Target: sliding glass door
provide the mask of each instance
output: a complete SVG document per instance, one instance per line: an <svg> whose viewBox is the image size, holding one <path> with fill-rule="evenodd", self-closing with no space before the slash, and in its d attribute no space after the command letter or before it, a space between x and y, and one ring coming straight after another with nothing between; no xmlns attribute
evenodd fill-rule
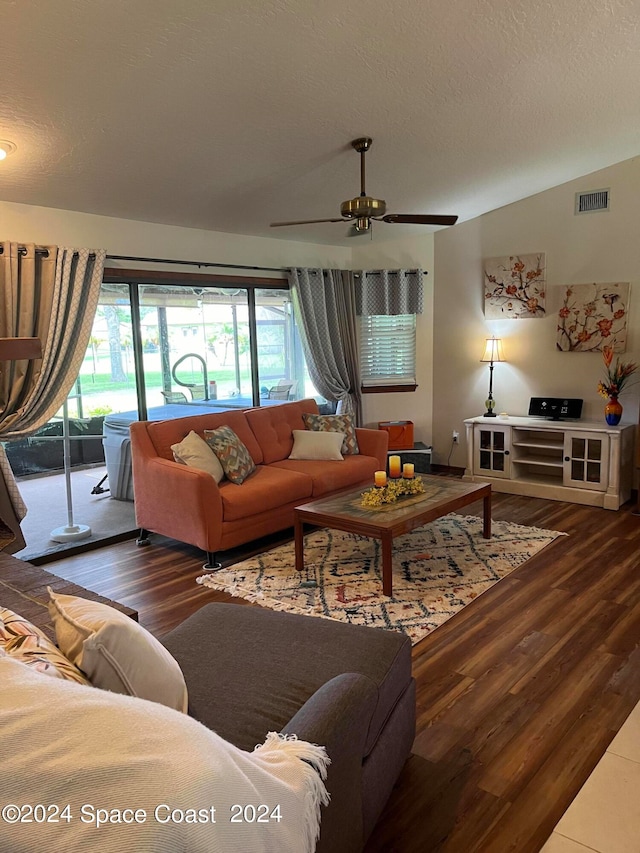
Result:
<svg viewBox="0 0 640 853"><path fill-rule="evenodd" d="M253 405L249 317L249 291L242 289L154 284L139 286L140 313L146 402L148 410L169 405L244 407Z"/></svg>
<svg viewBox="0 0 640 853"><path fill-rule="evenodd" d="M106 521L107 536L135 528L129 434L130 423L140 418L158 420L195 414L204 411L279 405L286 401L315 396L324 411L328 405L311 384L287 288L263 279L259 282L207 276L152 275L146 272L128 277L125 270L113 281L104 281L87 351L68 401L74 510L78 521L98 527L96 503L110 497L126 503L131 512L116 522ZM34 437L5 444L14 473L23 482L53 474L58 475L34 486L29 501L34 506L41 493L45 505L51 508L51 529L65 524L62 409ZM50 549L46 529L39 542L30 548L29 558Z"/></svg>
<svg viewBox="0 0 640 853"><path fill-rule="evenodd" d="M171 285L167 284L140 284L139 289L139 309L146 408L148 416L178 416L177 409L158 411L165 406L194 406L222 409L267 405L317 394L309 379L300 339L293 315L289 291L285 289Z"/></svg>

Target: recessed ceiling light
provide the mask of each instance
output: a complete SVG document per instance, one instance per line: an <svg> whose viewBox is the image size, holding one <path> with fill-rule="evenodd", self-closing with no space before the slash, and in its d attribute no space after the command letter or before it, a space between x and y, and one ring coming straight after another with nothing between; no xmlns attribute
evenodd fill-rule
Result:
<svg viewBox="0 0 640 853"><path fill-rule="evenodd" d="M15 151L17 147L14 143L4 140L0 140L0 160L4 160L7 156Z"/></svg>

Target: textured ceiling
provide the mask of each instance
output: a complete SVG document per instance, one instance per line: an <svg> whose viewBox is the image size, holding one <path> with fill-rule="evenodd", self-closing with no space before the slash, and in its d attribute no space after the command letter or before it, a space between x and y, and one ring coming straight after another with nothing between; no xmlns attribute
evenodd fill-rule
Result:
<svg viewBox="0 0 640 853"><path fill-rule="evenodd" d="M387 202L388 212L457 214L464 220L640 153L640 4L635 0L374 0L354 4L339 0L81 0L0 0L2 98L0 104L0 137L15 142L19 149L0 165L0 199L176 225L313 242L349 244L348 224L268 228L270 221L337 216L341 201L359 194L359 157L348 144L355 136L370 135L375 140L367 159L367 191ZM373 240L424 233L426 227L374 223Z"/></svg>

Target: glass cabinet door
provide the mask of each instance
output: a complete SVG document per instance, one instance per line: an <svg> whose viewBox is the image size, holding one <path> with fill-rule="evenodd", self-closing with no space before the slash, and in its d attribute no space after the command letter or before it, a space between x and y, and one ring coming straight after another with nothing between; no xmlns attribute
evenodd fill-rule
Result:
<svg viewBox="0 0 640 853"><path fill-rule="evenodd" d="M476 424L474 440L474 474L484 474L488 476L509 478L510 474L510 427L490 427L483 424Z"/></svg>
<svg viewBox="0 0 640 853"><path fill-rule="evenodd" d="M607 487L608 473L609 437L605 435L596 435L586 432L566 432L564 440L564 454L563 485L604 491Z"/></svg>

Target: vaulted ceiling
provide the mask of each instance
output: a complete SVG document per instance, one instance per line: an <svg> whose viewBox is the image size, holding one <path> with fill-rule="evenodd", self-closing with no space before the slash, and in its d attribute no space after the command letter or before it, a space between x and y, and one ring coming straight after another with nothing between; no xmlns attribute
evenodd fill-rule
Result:
<svg viewBox="0 0 640 853"><path fill-rule="evenodd" d="M17 144L17 150L0 164L0 200L227 232L348 245L350 226L342 223L269 229L271 221L339 216L340 201L359 195L359 160L349 141L365 134L375 140L367 159L367 193L386 200L388 212L457 214L464 220L640 153L640 6L636 0L383 0L351 3L340 0L77 0L0 0L1 138ZM425 233L430 227L374 223L373 240Z"/></svg>

